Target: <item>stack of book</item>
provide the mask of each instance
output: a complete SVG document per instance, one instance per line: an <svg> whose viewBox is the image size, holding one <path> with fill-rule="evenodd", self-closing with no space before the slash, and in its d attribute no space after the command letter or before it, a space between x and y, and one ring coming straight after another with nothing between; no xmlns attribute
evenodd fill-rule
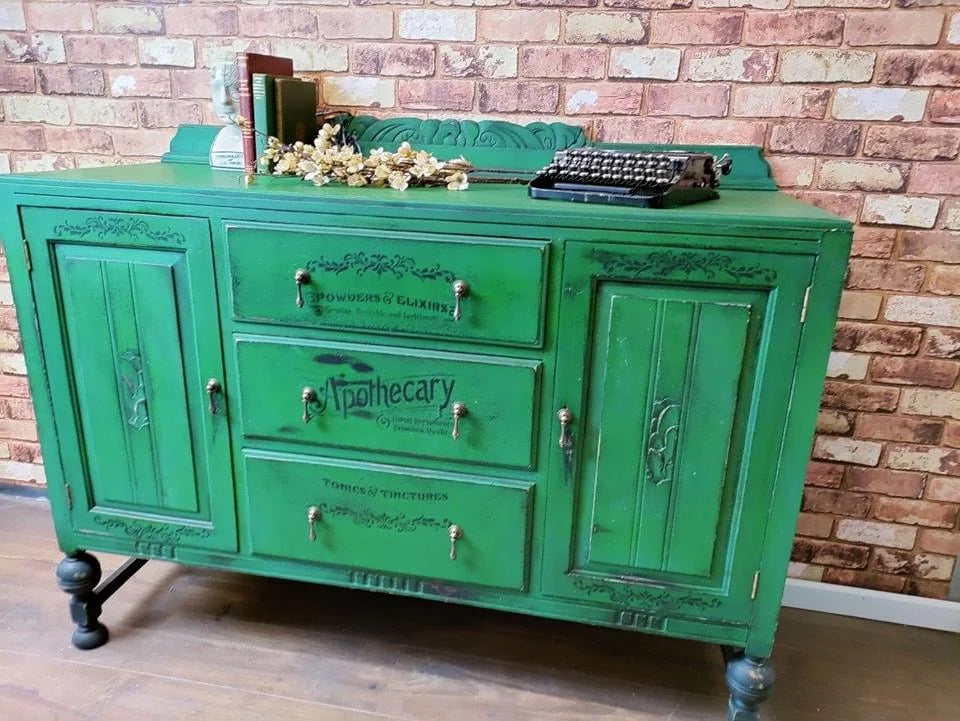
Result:
<svg viewBox="0 0 960 721"><path fill-rule="evenodd" d="M238 58L238 89L240 113L248 121L243 127L243 150L245 171L250 174L261 170L257 161L265 150L267 138L273 135L285 144L297 141L311 142L316 138L317 87L314 81L294 78L292 59L254 53L239 53Z"/></svg>

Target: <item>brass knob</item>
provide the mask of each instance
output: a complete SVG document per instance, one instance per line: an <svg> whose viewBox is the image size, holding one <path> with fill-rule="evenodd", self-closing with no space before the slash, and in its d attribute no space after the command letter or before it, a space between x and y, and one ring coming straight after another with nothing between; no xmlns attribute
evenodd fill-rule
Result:
<svg viewBox="0 0 960 721"><path fill-rule="evenodd" d="M457 440L460 436L459 423L460 419L468 414L467 408L464 403L456 402L452 405L453 424L452 439Z"/></svg>
<svg viewBox="0 0 960 721"><path fill-rule="evenodd" d="M306 269L300 268L295 271L294 277L296 288L296 304L298 308L302 308L304 304L302 294L302 286L310 282L310 274Z"/></svg>
<svg viewBox="0 0 960 721"><path fill-rule="evenodd" d="M449 526L448 530L450 542L450 552L449 557L451 561L455 561L457 559L456 546L456 542L464 536L463 531L461 527L455 523Z"/></svg>
<svg viewBox="0 0 960 721"><path fill-rule="evenodd" d="M303 405L303 423L309 423L310 419L309 404L317 400L317 394L316 390L310 387L303 387L301 397Z"/></svg>
<svg viewBox="0 0 960 721"><path fill-rule="evenodd" d="M320 508L316 506L309 506L307 513L308 526L309 528L308 537L311 542L316 541L317 536L315 524L320 520L321 516Z"/></svg>
<svg viewBox="0 0 960 721"><path fill-rule="evenodd" d="M452 316L454 321L458 321L462 318L461 311L461 299L469 295L469 286L467 282L462 280L455 280L452 285L455 301L455 305Z"/></svg>
<svg viewBox="0 0 960 721"><path fill-rule="evenodd" d="M572 441L569 432L569 426L573 418L573 414L568 408L564 406L559 411L557 415L561 429L559 443L560 448L566 451L572 449Z"/></svg>
<svg viewBox="0 0 960 721"><path fill-rule="evenodd" d="M218 408L216 400L216 395L220 393L222 389L220 382L214 378L210 378L206 384L206 392L208 396L208 407L211 415L217 415L218 411Z"/></svg>

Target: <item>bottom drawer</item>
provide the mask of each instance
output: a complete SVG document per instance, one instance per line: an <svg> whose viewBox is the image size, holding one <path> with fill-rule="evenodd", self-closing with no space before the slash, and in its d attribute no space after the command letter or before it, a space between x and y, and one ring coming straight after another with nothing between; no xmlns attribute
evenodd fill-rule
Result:
<svg viewBox="0 0 960 721"><path fill-rule="evenodd" d="M245 460L248 507L250 511L249 531L254 553L422 577L524 590L527 576L528 543L532 487L504 482L455 478L424 470L414 474L390 467L327 460L295 459L286 455L247 452Z"/></svg>

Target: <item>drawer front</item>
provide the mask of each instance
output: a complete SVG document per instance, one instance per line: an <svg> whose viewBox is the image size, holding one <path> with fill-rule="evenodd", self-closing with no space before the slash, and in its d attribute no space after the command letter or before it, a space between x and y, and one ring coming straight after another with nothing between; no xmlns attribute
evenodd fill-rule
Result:
<svg viewBox="0 0 960 721"><path fill-rule="evenodd" d="M489 357L430 352L417 349L391 349L327 342L285 341L271 338L243 336L236 339L240 384L240 402L244 433L246 437L524 468L533 468L534 413L541 364L535 361L493 359Z"/></svg>
<svg viewBox="0 0 960 721"><path fill-rule="evenodd" d="M389 467L299 459L250 452L245 458L247 494L251 515L249 531L254 553L258 554L473 584L519 589L525 588L532 489L528 486L455 479L424 471L411 475Z"/></svg>
<svg viewBox="0 0 960 721"><path fill-rule="evenodd" d="M546 262L549 245L542 242L426 235L331 229L278 230L271 226L231 225L226 228L232 278L233 312L237 320L417 336L428 336L539 346L542 336ZM458 317L454 285L462 283Z"/></svg>

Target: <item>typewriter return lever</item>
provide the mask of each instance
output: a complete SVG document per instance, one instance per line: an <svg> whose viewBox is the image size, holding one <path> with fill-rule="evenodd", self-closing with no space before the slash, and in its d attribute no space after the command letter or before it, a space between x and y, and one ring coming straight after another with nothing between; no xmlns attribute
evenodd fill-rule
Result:
<svg viewBox="0 0 960 721"><path fill-rule="evenodd" d="M729 175L732 170L732 160L729 154L724 153L720 158L715 160L713 166L718 173L724 175ZM713 184L714 188L719 184L719 180L715 174Z"/></svg>

